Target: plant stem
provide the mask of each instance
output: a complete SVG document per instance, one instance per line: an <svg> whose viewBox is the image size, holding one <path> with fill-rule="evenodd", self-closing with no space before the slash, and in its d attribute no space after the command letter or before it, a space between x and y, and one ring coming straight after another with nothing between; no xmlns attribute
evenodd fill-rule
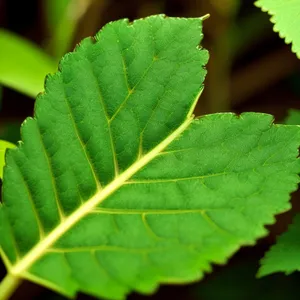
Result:
<svg viewBox="0 0 300 300"><path fill-rule="evenodd" d="M13 294L22 281L22 279L12 274L8 273L5 278L4 278L0 284L0 300L8 300Z"/></svg>

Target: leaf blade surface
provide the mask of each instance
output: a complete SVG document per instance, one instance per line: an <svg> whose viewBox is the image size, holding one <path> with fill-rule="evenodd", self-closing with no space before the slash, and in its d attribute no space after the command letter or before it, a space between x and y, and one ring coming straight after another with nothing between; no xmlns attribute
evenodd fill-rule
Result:
<svg viewBox="0 0 300 300"><path fill-rule="evenodd" d="M298 127L272 125L272 116L252 113L239 116L232 114L216 114L193 119L191 112L201 91L205 73L202 67L207 61L207 52L200 48L202 19L183 19L154 16L129 24L127 20L110 23L97 35L95 41L86 38L75 52L67 55L61 62L61 72L47 78L45 92L36 101L34 118L27 119L22 126L22 143L15 149L9 149L4 173L3 200L0 210L0 236L1 254L10 273L39 283L68 296L74 296L78 290L99 297L120 299L133 290L143 293L153 292L161 282L187 282L201 278L204 272L211 271L210 262L222 263L242 245L253 244L257 238L267 234L264 225L274 222L273 215L289 209L289 193L295 189L298 181L299 162L297 158L300 133ZM278 189L274 193L274 181Z"/></svg>

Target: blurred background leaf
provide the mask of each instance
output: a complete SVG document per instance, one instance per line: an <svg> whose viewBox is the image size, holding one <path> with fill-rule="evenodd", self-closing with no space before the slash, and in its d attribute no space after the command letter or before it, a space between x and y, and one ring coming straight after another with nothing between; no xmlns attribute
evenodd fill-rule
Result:
<svg viewBox="0 0 300 300"><path fill-rule="evenodd" d="M0 84L12 88L33 98L44 89L44 79L47 74L56 71L56 66L52 59L39 48L39 47L15 34L4 29L0 29Z"/></svg>
<svg viewBox="0 0 300 300"><path fill-rule="evenodd" d="M0 140L0 179L4 178L3 177L3 168L5 164L5 155L6 149L10 148L14 148L15 146L15 145L9 142L4 140Z"/></svg>
<svg viewBox="0 0 300 300"><path fill-rule="evenodd" d="M287 118L285 119L284 123L288 125L300 125L300 110L290 109L289 109Z"/></svg>
<svg viewBox="0 0 300 300"><path fill-rule="evenodd" d="M230 268L224 268L220 269L214 274L210 275L209 280L206 280L196 288L194 288L192 292L194 299L209 300L251 300L255 299L260 300L273 300L294 299L298 299L297 294L299 293L298 288L298 284L300 277L298 273L288 277L282 274L271 275L270 277L266 278L257 279L256 275L259 265L258 261L260 257L257 257L251 253L251 249L247 250L249 256L247 260L239 258L234 259Z"/></svg>
<svg viewBox="0 0 300 300"><path fill-rule="evenodd" d="M80 20L84 15L88 8L92 3L93 0L45 0L45 8L46 16L48 24L48 29L50 33L51 37L49 41L47 46L50 53L58 62L64 54L69 50L73 42L74 36L76 32L77 27Z"/></svg>

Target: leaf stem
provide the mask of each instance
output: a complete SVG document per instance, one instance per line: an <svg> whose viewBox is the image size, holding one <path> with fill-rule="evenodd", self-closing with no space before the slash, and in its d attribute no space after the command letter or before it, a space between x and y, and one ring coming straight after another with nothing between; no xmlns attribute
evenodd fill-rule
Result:
<svg viewBox="0 0 300 300"><path fill-rule="evenodd" d="M8 300L13 294L19 285L21 284L22 280L21 278L10 273L9 272L1 282L0 285L0 300Z"/></svg>

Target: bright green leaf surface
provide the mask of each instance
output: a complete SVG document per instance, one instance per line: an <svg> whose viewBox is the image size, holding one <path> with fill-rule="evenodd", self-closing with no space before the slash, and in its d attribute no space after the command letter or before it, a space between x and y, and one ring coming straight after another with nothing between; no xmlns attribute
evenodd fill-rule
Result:
<svg viewBox="0 0 300 300"><path fill-rule="evenodd" d="M6 149L10 148L14 148L16 146L8 141L0 140L0 177L2 180L3 174L3 168L5 164L5 155Z"/></svg>
<svg viewBox="0 0 300 300"><path fill-rule="evenodd" d="M57 68L52 60L43 51L33 44L10 32L0 29L0 84L7 86L29 96L34 98L40 92L44 91L44 79L47 74L56 71Z"/></svg>
<svg viewBox="0 0 300 300"><path fill-rule="evenodd" d="M35 107L35 116L26 120L22 127L22 145L8 151L7 164L4 169L3 204L0 210L0 239L2 256L10 274L2 285L2 293L8 295L7 288L18 276L46 286L68 296L74 296L78 290L91 295L114 299L123 299L128 292L152 293L160 283L182 283L202 278L203 273L211 270L210 263L222 263L242 245L248 245L267 233L264 225L274 223L274 215L289 209L289 193L297 188L299 167L297 158L300 139L300 129L295 126L273 125L271 115L250 113L239 116L230 113L209 115L194 120L191 114L202 88L205 72L202 66L207 63L208 54L198 46L202 36L202 19L165 18L161 16L153 16L130 24L125 20L110 23L92 39L85 39L75 52L64 57L61 63L61 72L49 77L46 83L46 92L38 97Z"/></svg>
<svg viewBox="0 0 300 300"><path fill-rule="evenodd" d="M275 245L273 245L262 260L261 265L258 276L263 276L271 274L277 272L283 272L287 274L287 275L295 271L300 271L300 242L299 238L300 234L300 215L297 215L294 219L293 224L289 227L288 231L282 234Z"/></svg>
<svg viewBox="0 0 300 300"><path fill-rule="evenodd" d="M259 0L255 2L255 5L261 8L263 12L268 12L271 16L271 22L274 23L274 31L278 32L281 38L284 38L287 44L292 43L292 50L300 59L300 37L299 32L300 24L300 20L299 16L300 12L300 0Z"/></svg>

